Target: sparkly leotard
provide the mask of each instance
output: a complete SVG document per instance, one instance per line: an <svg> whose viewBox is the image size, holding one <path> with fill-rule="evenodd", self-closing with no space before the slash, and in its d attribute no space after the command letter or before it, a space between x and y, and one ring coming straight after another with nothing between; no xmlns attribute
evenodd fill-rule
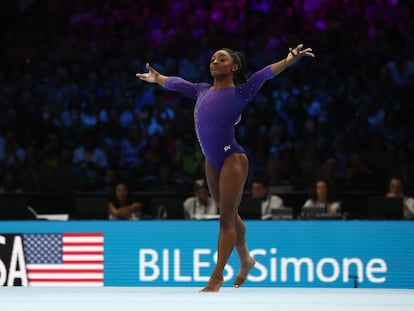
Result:
<svg viewBox="0 0 414 311"><path fill-rule="evenodd" d="M265 81L274 77L269 65L258 71L253 74L246 83L240 84L234 87L218 90L213 90L210 84L204 83L192 83L181 78L177 77L168 77L164 86L169 90L176 91L196 100L196 104L194 110L194 118L197 137L203 153L210 164L219 172L226 158L233 153L246 153L244 149L236 142L234 126L248 102L254 97Z"/></svg>

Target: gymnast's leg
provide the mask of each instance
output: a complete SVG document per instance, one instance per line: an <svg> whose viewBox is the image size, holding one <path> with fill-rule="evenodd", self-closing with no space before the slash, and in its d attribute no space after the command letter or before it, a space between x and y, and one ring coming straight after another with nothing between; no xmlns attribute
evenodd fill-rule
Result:
<svg viewBox="0 0 414 311"><path fill-rule="evenodd" d="M236 224L237 240L236 245L236 249L239 259L240 263L240 267L236 278L233 284L236 287L240 287L244 283L246 279L248 274L255 264L256 262L254 258L250 255L248 250L247 245L245 238L246 228L240 216L237 214Z"/></svg>
<svg viewBox="0 0 414 311"><path fill-rule="evenodd" d="M220 218L220 228L218 240L218 256L216 266L210 277L208 284L202 291L211 292L215 292L219 291L223 283L223 274L224 268L233 250L237 243L238 236L236 226L239 230L243 228L238 220L238 216L237 209L243 194L244 187L248 172L248 160L246 155L240 153L236 153L227 157L223 164L222 168L219 174L213 170L212 165L206 165L206 174L212 196L217 195L217 175L218 177L219 200ZM244 233L242 232L243 237L241 242L244 242Z"/></svg>

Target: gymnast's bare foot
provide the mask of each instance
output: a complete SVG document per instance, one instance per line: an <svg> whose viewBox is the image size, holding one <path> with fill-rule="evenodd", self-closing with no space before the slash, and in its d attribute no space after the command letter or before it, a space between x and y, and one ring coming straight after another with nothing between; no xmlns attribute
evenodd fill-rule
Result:
<svg viewBox="0 0 414 311"><path fill-rule="evenodd" d="M211 276L209 281L208 284L199 292L218 292L223 284L224 283L224 279L221 275L220 277Z"/></svg>
<svg viewBox="0 0 414 311"><path fill-rule="evenodd" d="M238 273L238 274L233 284L236 288L240 287L245 281L250 271L254 266L256 262L254 258L250 256L248 257L240 263L240 267Z"/></svg>

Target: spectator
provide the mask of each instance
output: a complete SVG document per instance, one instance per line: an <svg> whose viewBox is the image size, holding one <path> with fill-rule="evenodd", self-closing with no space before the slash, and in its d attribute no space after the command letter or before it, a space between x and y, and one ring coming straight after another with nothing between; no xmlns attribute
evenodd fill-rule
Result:
<svg viewBox="0 0 414 311"><path fill-rule="evenodd" d="M38 158L38 154L37 150L35 146L29 146L26 151L26 159L25 164L22 169L21 175L22 185L22 190L27 192L31 192L46 191L47 188L46 183L47 179L46 176L45 171Z"/></svg>
<svg viewBox="0 0 414 311"><path fill-rule="evenodd" d="M144 152L144 161L146 165L142 167L140 180L141 188L146 189L150 187L155 185L160 184L159 175L161 165L165 159L164 155L165 155L163 140L162 136L156 134L148 137L148 143Z"/></svg>
<svg viewBox="0 0 414 311"><path fill-rule="evenodd" d="M103 181L106 168L108 166L106 154L100 148L96 147L96 137L93 132L89 132L85 137L83 144L75 148L73 152L73 157L72 161L74 165L79 165L83 170L86 176L85 188L81 190L94 191L98 190Z"/></svg>
<svg viewBox="0 0 414 311"><path fill-rule="evenodd" d="M75 164L72 162L73 150L67 147L64 147L61 152L59 162L51 182L55 183L52 185L55 190L65 193L73 193L73 192L86 189L86 184L88 181L86 173L84 169L82 169L82 164Z"/></svg>
<svg viewBox="0 0 414 311"><path fill-rule="evenodd" d="M336 157L335 156L329 155L321 165L320 170L320 171L317 177L319 177L329 182L332 192L337 193L341 191L342 183L343 182L342 178L338 177L337 173L338 169L338 161Z"/></svg>
<svg viewBox="0 0 414 311"><path fill-rule="evenodd" d="M409 150L406 146L399 146L395 151L394 159L388 167L390 170L392 176L398 176L401 178L406 189L414 186L414 171L413 156L413 152Z"/></svg>
<svg viewBox="0 0 414 311"><path fill-rule="evenodd" d="M23 192L19 185L19 180L17 172L17 169L13 167L9 167L4 172L0 186L0 193L19 193Z"/></svg>
<svg viewBox="0 0 414 311"><path fill-rule="evenodd" d="M375 176L370 164L363 156L362 152L358 151L353 151L350 155L348 161L348 166L345 173L345 181L352 184L357 185L361 189L367 189L368 185L372 185L375 181Z"/></svg>
<svg viewBox="0 0 414 311"><path fill-rule="evenodd" d="M124 182L118 182L114 188L114 192L108 201L108 207L109 219L114 220L135 220L140 219L142 210L142 204L133 198L129 190L128 185Z"/></svg>
<svg viewBox="0 0 414 311"><path fill-rule="evenodd" d="M4 144L0 144L0 162L6 167L18 167L24 164L25 156L25 149L20 147L15 135L11 130L6 132L4 139Z"/></svg>
<svg viewBox="0 0 414 311"><path fill-rule="evenodd" d="M201 177L202 175L202 170L204 163L203 164L204 159L200 149L196 145L193 135L187 132L184 137L181 145L177 149L175 153L173 158L173 162L175 167L175 174L177 182L181 183L185 185L191 185L192 181Z"/></svg>
<svg viewBox="0 0 414 311"><path fill-rule="evenodd" d="M272 219L272 209L279 209L284 208L283 203L283 199L276 195L270 193L269 188L269 183L267 177L260 177L256 176L258 177L254 177L251 186L251 192L253 198L261 198L262 202L261 209L262 219Z"/></svg>
<svg viewBox="0 0 414 311"><path fill-rule="evenodd" d="M127 138L121 139L120 150L120 166L123 168L138 170L142 164L143 160L142 156L143 156L142 152L146 146L147 142L139 126L133 124L129 129Z"/></svg>
<svg viewBox="0 0 414 311"><path fill-rule="evenodd" d="M55 178L57 173L58 168L60 159L60 152L61 144L58 136L54 133L49 133L43 147L39 152L39 157L42 167L47 178L48 183L47 188L48 191L56 191L57 182Z"/></svg>
<svg viewBox="0 0 414 311"><path fill-rule="evenodd" d="M384 65L382 74L388 75L391 81L398 87L403 87L410 83L412 84L414 80L414 62L410 59L408 53L408 49L404 50L399 50L396 54L396 58L392 59ZM404 49L404 47L401 48Z"/></svg>
<svg viewBox="0 0 414 311"><path fill-rule="evenodd" d="M319 179L312 184L308 200L304 203L303 207L308 208L306 207L315 208L323 208L327 214L334 215L339 215L341 212L341 203L336 199L335 194L331 187L329 182L325 179Z"/></svg>
<svg viewBox="0 0 414 311"><path fill-rule="evenodd" d="M183 202L184 216L185 219L208 219L212 217L218 218L218 209L216 204L214 200L210 196L208 188L206 182L203 180L196 180L195 185L195 191L194 196L189 197Z"/></svg>
<svg viewBox="0 0 414 311"><path fill-rule="evenodd" d="M386 194L386 197L393 198L402 198L403 200L403 205L404 219L414 219L414 198L411 197L405 194L404 184L401 178L397 177L392 177L389 182L389 190Z"/></svg>

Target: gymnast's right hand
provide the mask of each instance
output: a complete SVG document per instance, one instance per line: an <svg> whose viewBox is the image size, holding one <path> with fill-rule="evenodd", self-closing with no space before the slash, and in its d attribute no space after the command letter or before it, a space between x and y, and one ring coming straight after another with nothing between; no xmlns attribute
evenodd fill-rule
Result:
<svg viewBox="0 0 414 311"><path fill-rule="evenodd" d="M146 73L137 73L136 76L140 79L147 82L152 83L158 83L157 78L160 74L153 68L148 64L150 63L146 63L146 67L148 70L148 72Z"/></svg>

